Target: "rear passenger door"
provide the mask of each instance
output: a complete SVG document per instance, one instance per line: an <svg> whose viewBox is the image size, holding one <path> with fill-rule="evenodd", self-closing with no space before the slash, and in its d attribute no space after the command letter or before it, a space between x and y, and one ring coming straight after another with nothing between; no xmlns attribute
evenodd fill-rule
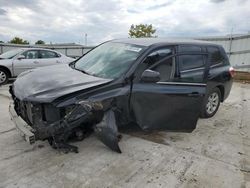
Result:
<svg viewBox="0 0 250 188"><path fill-rule="evenodd" d="M59 64L61 63L60 58L60 54L57 53L53 51L47 50L39 50L39 62L40 62L39 66L47 66Z"/></svg>

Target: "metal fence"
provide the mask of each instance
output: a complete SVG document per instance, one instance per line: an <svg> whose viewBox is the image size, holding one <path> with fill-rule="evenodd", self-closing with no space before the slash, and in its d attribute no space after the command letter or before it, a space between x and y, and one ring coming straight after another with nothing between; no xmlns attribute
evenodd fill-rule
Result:
<svg viewBox="0 0 250 188"><path fill-rule="evenodd" d="M222 45L225 49L229 57L230 61L232 65L236 70L241 71L250 72L250 33L245 35L224 36L220 37L208 37L196 38L196 39L213 42L213 43ZM68 56L77 58L81 56L94 47L92 46L84 46L75 44L71 44L63 45L64 44L56 45L20 45L10 44L0 43L0 54L9 50L17 48L33 48L35 47L52 49L60 52Z"/></svg>
<svg viewBox="0 0 250 188"><path fill-rule="evenodd" d="M198 38L198 39L212 42L213 43L222 45L226 51L230 60L231 65L237 70L239 71L250 72L250 34L245 34L247 35L235 35L231 36L215 37L208 37Z"/></svg>

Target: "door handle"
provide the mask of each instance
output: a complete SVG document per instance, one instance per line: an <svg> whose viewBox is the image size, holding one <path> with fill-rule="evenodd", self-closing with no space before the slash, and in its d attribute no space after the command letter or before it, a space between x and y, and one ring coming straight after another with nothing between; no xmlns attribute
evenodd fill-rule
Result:
<svg viewBox="0 0 250 188"><path fill-rule="evenodd" d="M197 92L191 92L193 93L189 93L188 96L191 97L197 97L201 96L201 94Z"/></svg>
<svg viewBox="0 0 250 188"><path fill-rule="evenodd" d="M37 61L32 62L35 64L36 64L40 63Z"/></svg>
<svg viewBox="0 0 250 188"><path fill-rule="evenodd" d="M56 63L61 63L61 62L57 60Z"/></svg>

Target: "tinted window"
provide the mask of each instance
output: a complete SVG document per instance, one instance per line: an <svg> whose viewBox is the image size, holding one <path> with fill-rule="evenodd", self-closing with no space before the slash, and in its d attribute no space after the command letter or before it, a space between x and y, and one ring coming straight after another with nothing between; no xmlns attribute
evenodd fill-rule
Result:
<svg viewBox="0 0 250 188"><path fill-rule="evenodd" d="M211 66L212 65L218 64L223 62L224 58L221 53L219 49L216 47L209 47L207 48L209 55L209 61L211 62Z"/></svg>
<svg viewBox="0 0 250 188"><path fill-rule="evenodd" d="M29 50L31 51L27 51L22 54L23 55L25 56L25 59L37 59L38 57L38 51L36 50Z"/></svg>
<svg viewBox="0 0 250 188"><path fill-rule="evenodd" d="M172 49L170 48L164 48L157 50L153 52L148 55L145 61L145 63L147 63L151 65L159 61L172 54Z"/></svg>
<svg viewBox="0 0 250 188"><path fill-rule="evenodd" d="M180 55L179 58L179 65L180 71L188 70L202 67L204 66L204 62L203 55Z"/></svg>
<svg viewBox="0 0 250 188"><path fill-rule="evenodd" d="M151 70L152 70L156 71L160 73L160 81L169 81L173 74L173 72L174 58L170 58L165 60L164 61L157 65L151 68Z"/></svg>
<svg viewBox="0 0 250 188"><path fill-rule="evenodd" d="M50 51L41 50L39 56L39 58L57 58L58 56L58 54L54 52Z"/></svg>
<svg viewBox="0 0 250 188"><path fill-rule="evenodd" d="M181 45L183 46L179 46L179 52L201 52L202 50L202 48L198 46L188 45Z"/></svg>

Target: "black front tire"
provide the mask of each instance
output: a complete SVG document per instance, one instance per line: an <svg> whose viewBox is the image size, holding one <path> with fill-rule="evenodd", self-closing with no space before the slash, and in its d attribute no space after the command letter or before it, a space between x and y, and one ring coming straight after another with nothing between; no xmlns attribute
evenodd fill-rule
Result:
<svg viewBox="0 0 250 188"><path fill-rule="evenodd" d="M214 116L218 110L220 105L221 99L221 93L219 88L217 87L215 88L213 88L206 96L203 102L202 106L201 113L200 117L203 118L210 118ZM218 101L217 105L215 105L213 106L213 110L209 109L209 107L207 107L212 105L207 104L212 102L210 102L213 97L214 96L215 96L214 98L218 97Z"/></svg>
<svg viewBox="0 0 250 188"><path fill-rule="evenodd" d="M3 69L0 68L0 85L4 85L4 84L8 83L9 79L9 75L7 71Z"/></svg>

